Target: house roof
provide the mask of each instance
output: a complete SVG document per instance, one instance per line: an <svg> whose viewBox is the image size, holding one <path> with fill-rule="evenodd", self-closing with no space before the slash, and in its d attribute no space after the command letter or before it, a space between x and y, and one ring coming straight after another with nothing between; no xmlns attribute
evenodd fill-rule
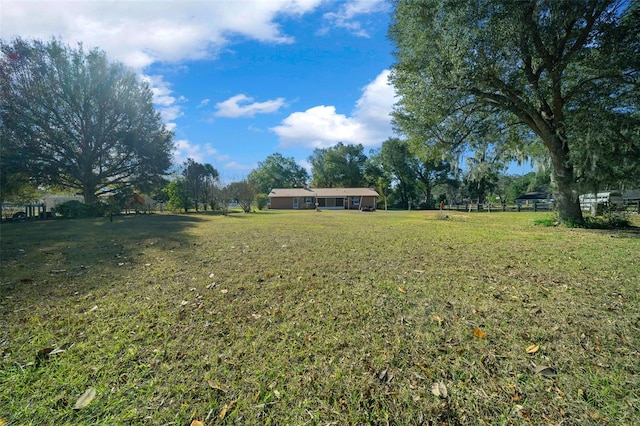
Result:
<svg viewBox="0 0 640 426"><path fill-rule="evenodd" d="M380 196L377 192L368 188L273 188L269 194L269 198L290 197L317 197L321 198L359 196Z"/></svg>

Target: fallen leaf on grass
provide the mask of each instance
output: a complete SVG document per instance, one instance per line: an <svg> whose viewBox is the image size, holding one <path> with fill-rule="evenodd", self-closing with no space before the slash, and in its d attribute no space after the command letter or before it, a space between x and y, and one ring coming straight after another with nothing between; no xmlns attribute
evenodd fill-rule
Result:
<svg viewBox="0 0 640 426"><path fill-rule="evenodd" d="M437 323L441 326L443 323L443 319L438 315L434 313L432 313L431 318L434 321L439 322Z"/></svg>
<svg viewBox="0 0 640 426"><path fill-rule="evenodd" d="M473 335L478 338L481 339L485 339L486 337L486 332L485 332L478 328L475 328L473 331Z"/></svg>
<svg viewBox="0 0 640 426"><path fill-rule="evenodd" d="M539 345L536 345L535 344L528 346L526 349L526 353L530 354L534 354L535 353L540 349Z"/></svg>
<svg viewBox="0 0 640 426"><path fill-rule="evenodd" d="M417 363L416 366L418 366L422 371L426 373L428 377L432 377L432 372L422 363Z"/></svg>
<svg viewBox="0 0 640 426"><path fill-rule="evenodd" d="M536 367L535 372L535 373L547 378L552 378L556 377L556 372L553 368L548 366L541 365Z"/></svg>
<svg viewBox="0 0 640 426"><path fill-rule="evenodd" d="M604 417L602 417L599 413L595 412L589 412L588 415L590 418L597 421L608 422L608 419Z"/></svg>
<svg viewBox="0 0 640 426"><path fill-rule="evenodd" d="M448 391L446 385L442 382L436 382L438 383L434 383L431 389L432 394L441 398L446 399L448 396Z"/></svg>
<svg viewBox="0 0 640 426"><path fill-rule="evenodd" d="M233 407L236 402L236 400L234 400L229 403L224 405L219 415L219 419L222 420L225 418L229 410Z"/></svg>
<svg viewBox="0 0 640 426"><path fill-rule="evenodd" d="M204 426L204 423L201 421L197 420L193 420L190 425L191 426Z"/></svg>
<svg viewBox="0 0 640 426"><path fill-rule="evenodd" d="M399 290L397 291L400 291L402 293L406 293L407 291L405 287L400 286L396 288Z"/></svg>
<svg viewBox="0 0 640 426"><path fill-rule="evenodd" d="M94 398L95 398L96 394L95 390L91 387L89 387L79 398L76 402L73 408L76 410L79 410L84 408L89 405Z"/></svg>
<svg viewBox="0 0 640 426"><path fill-rule="evenodd" d="M227 393L226 389L222 388L221 386L209 379L207 379L207 384L208 384L210 388L217 390L223 393Z"/></svg>
<svg viewBox="0 0 640 426"><path fill-rule="evenodd" d="M39 364L44 361L50 358L50 356L58 354L64 352L68 349L74 345L71 343L66 343L56 348L47 347L39 350L36 354L35 360L35 364Z"/></svg>
<svg viewBox="0 0 640 426"><path fill-rule="evenodd" d="M390 370L388 366L383 369L383 370L379 371L377 375L379 380L384 383L389 383L394 377L393 373Z"/></svg>
<svg viewBox="0 0 640 426"><path fill-rule="evenodd" d="M50 355L50 354L54 349L55 348L48 347L39 350L36 355L36 362L40 362L46 360Z"/></svg>

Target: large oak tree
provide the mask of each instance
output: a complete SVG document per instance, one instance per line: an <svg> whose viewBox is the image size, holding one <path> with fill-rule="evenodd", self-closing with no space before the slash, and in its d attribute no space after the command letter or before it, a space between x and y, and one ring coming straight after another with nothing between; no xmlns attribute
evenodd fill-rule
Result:
<svg viewBox="0 0 640 426"><path fill-rule="evenodd" d="M362 144L353 145L340 142L332 147L326 148L316 148L308 159L311 164L312 176L312 184L316 187L359 187L363 185L364 181L363 175L367 158L364 152L364 148Z"/></svg>
<svg viewBox="0 0 640 426"><path fill-rule="evenodd" d="M309 178L307 171L301 166L296 163L293 157L285 157L279 153L270 154L264 161L258 163L258 167L249 174L247 180L255 189L259 193L268 194L273 188L289 188L302 187L308 182Z"/></svg>
<svg viewBox="0 0 640 426"><path fill-rule="evenodd" d="M81 45L74 49L56 40L47 42L16 39L10 42L0 41L0 132L2 151L2 161L19 168L41 183L50 183L76 189L84 196L86 202L94 202L100 193L132 186L143 189L158 181L171 165L172 133L166 129L152 103L152 93L147 84L141 81L133 71L118 63L109 62L104 52L97 50L86 52Z"/></svg>
<svg viewBox="0 0 640 426"><path fill-rule="evenodd" d="M490 131L491 143L527 144L542 141L551 159L560 219L564 221L582 222L583 218L577 198L578 191L593 183L613 185L636 180L640 169L639 105L640 7L636 0L395 0L390 36L396 46L392 80L400 97L394 116L398 130L411 138L452 150L459 149L472 141L486 137L483 128L498 129L500 134Z"/></svg>

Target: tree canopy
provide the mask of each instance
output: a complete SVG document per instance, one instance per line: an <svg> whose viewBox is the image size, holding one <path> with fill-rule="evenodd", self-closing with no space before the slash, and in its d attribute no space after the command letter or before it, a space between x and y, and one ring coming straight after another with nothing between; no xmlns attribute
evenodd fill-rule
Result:
<svg viewBox="0 0 640 426"><path fill-rule="evenodd" d="M637 180L640 169L639 65L640 61L639 3L625 0L500 0L490 1L464 0L395 0L390 36L396 47L391 79L400 97L393 117L399 131L412 139L447 150L463 149L475 140L484 139L499 146L510 145L521 152L530 144L542 141L551 159L560 219L564 221L583 222L577 196L583 182L597 180L600 185L619 185L623 179Z"/></svg>
<svg viewBox="0 0 640 426"><path fill-rule="evenodd" d="M140 81L134 72L121 64L109 62L105 53L97 49L86 52L81 45L74 49L55 40L47 42L18 39L8 42L0 41L0 128L2 163L29 175L40 183L54 184L79 190L88 203L96 200L97 194L133 186L143 190L158 182L171 165L172 133L166 129L152 103L152 92L146 83Z"/></svg>
<svg viewBox="0 0 640 426"><path fill-rule="evenodd" d="M286 188L303 187L309 179L308 173L302 166L298 165L292 157L287 158L278 153L271 154L262 162L258 162L258 167L251 172L247 178L248 182L252 185L258 193L268 193L274 188Z"/></svg>
<svg viewBox="0 0 640 426"><path fill-rule="evenodd" d="M402 206L405 207L409 206L412 200L416 198L417 188L416 159L411 153L409 145L407 141L396 138L391 138L384 142L381 148L380 154L382 166L395 180L396 191L399 197Z"/></svg>
<svg viewBox="0 0 640 426"><path fill-rule="evenodd" d="M312 168L312 184L317 187L358 187L363 185L363 175L367 158L365 154L363 145L346 145L340 142L334 146L329 148L317 148L309 158Z"/></svg>
<svg viewBox="0 0 640 426"><path fill-rule="evenodd" d="M199 210L199 206L203 205L206 211L207 203L211 202L213 192L213 188L219 180L219 172L210 164L200 164L189 157L183 165L182 175L185 181L187 191L190 196L197 212Z"/></svg>

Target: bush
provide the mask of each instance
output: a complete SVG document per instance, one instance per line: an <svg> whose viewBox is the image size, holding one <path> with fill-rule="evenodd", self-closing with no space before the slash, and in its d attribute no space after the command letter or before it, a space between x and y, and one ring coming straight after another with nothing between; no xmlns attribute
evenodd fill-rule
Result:
<svg viewBox="0 0 640 426"><path fill-rule="evenodd" d="M109 207L106 203L99 201L86 205L86 217L102 217L106 215Z"/></svg>
<svg viewBox="0 0 640 426"><path fill-rule="evenodd" d="M65 218L101 217L105 215L108 209L108 205L100 201L88 204L85 204L76 200L72 200L59 204L56 208L56 212Z"/></svg>
<svg viewBox="0 0 640 426"><path fill-rule="evenodd" d="M71 200L60 204L56 208L56 212L65 218L76 218L85 217L87 214L87 206L83 203L79 201L75 200Z"/></svg>
<svg viewBox="0 0 640 426"><path fill-rule="evenodd" d="M255 195L254 199L254 203L257 209L260 210L264 210L267 205L269 198L268 199L268 194L262 193L260 193Z"/></svg>
<svg viewBox="0 0 640 426"><path fill-rule="evenodd" d="M585 223L584 227L591 229L609 229L628 228L633 226L628 216L624 214L614 214L612 213L605 216L589 217L585 217Z"/></svg>

